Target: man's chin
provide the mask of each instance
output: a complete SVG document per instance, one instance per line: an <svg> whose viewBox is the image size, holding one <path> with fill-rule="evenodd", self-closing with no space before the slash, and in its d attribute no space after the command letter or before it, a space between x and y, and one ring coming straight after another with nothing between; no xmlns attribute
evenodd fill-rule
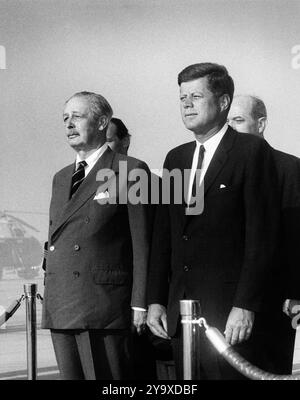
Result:
<svg viewBox="0 0 300 400"><path fill-rule="evenodd" d="M74 139L68 139L68 142L70 146L71 147L75 150L80 150L81 148L81 144L76 142Z"/></svg>

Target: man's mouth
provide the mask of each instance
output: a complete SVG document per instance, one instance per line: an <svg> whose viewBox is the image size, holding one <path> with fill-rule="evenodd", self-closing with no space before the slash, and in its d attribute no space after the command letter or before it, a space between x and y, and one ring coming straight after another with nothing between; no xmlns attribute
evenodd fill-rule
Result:
<svg viewBox="0 0 300 400"><path fill-rule="evenodd" d="M80 135L77 133L70 133L66 136L70 139L72 139Z"/></svg>
<svg viewBox="0 0 300 400"><path fill-rule="evenodd" d="M192 113L190 114L185 114L185 116L186 118L198 116L197 115L196 113Z"/></svg>

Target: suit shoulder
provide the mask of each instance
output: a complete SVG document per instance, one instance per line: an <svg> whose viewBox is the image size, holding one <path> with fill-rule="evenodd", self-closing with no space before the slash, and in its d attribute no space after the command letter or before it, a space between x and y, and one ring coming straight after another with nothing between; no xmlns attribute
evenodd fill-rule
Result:
<svg viewBox="0 0 300 400"><path fill-rule="evenodd" d="M186 152L194 150L195 146L195 140L190 142L189 142L179 145L172 149L167 153L166 158L167 158L179 155Z"/></svg>
<svg viewBox="0 0 300 400"><path fill-rule="evenodd" d="M53 180L59 178L61 176L62 176L69 171L69 170L74 168L74 163L73 163L71 164L70 164L64 167L55 173L53 177Z"/></svg>
<svg viewBox="0 0 300 400"><path fill-rule="evenodd" d="M286 153L276 149L273 149L273 153L275 158L279 162L285 163L291 165L300 166L300 159L292 154Z"/></svg>
<svg viewBox="0 0 300 400"><path fill-rule="evenodd" d="M114 162L114 163L125 162L127 163L129 169L140 167L139 168L149 169L147 163L142 160L138 159L134 157L118 153L115 153Z"/></svg>
<svg viewBox="0 0 300 400"><path fill-rule="evenodd" d="M252 147L255 148L265 148L271 150L271 146L268 143L264 138L257 135L246 133L237 133L236 138L236 139L239 144L244 146L248 148L248 149Z"/></svg>

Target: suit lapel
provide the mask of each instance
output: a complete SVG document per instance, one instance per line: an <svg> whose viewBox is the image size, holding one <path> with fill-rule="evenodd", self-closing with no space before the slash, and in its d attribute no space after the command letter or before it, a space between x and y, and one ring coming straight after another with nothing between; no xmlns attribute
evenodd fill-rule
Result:
<svg viewBox="0 0 300 400"><path fill-rule="evenodd" d="M234 143L236 137L236 133L229 127L226 132L218 146L210 163L205 175L204 180L204 195L206 195L208 191L211 187L217 177L226 163L228 157L228 153L232 147ZM188 224L193 216L193 215L189 216L185 215L185 229ZM205 203L204 208L205 210ZM190 166L191 169L191 163Z"/></svg>
<svg viewBox="0 0 300 400"><path fill-rule="evenodd" d="M60 218L58 218L57 223L53 229L52 237L58 229L81 207L82 207L91 196L96 193L97 189L102 182L97 181L96 179L98 171L105 168L112 169L113 158L115 153L109 148L107 149L97 162L79 187L74 195L70 200L66 202L61 214ZM63 192L61 193L65 199L69 197L72 174L73 171L71 167L71 175L68 171L68 179L70 179L70 182L66 182L67 177L64 178L65 188Z"/></svg>
<svg viewBox="0 0 300 400"><path fill-rule="evenodd" d="M218 146L207 170L204 179L204 193L205 195L212 185L224 166L227 160L229 151L233 145L235 139L235 135L233 130L229 127L226 132Z"/></svg>

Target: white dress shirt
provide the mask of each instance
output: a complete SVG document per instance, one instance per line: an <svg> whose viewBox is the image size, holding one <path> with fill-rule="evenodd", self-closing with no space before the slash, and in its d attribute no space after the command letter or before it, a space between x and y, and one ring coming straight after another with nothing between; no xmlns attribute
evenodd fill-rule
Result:
<svg viewBox="0 0 300 400"><path fill-rule="evenodd" d="M203 143L205 150L200 175L200 179L199 186L203 180L210 163L219 144L228 128L228 124L226 122L220 131ZM196 139L196 147L194 153L189 182L188 195L188 199L187 203L189 204L191 199L192 192L192 188L197 168L199 156L200 147L202 144Z"/></svg>
<svg viewBox="0 0 300 400"><path fill-rule="evenodd" d="M107 143L104 143L101 147L94 151L91 155L87 157L84 161L86 161L87 165L85 167L85 178L106 150L108 146L107 147ZM76 160L76 170L78 167L78 163L80 162L84 160L82 159L80 158L78 154L77 153Z"/></svg>

